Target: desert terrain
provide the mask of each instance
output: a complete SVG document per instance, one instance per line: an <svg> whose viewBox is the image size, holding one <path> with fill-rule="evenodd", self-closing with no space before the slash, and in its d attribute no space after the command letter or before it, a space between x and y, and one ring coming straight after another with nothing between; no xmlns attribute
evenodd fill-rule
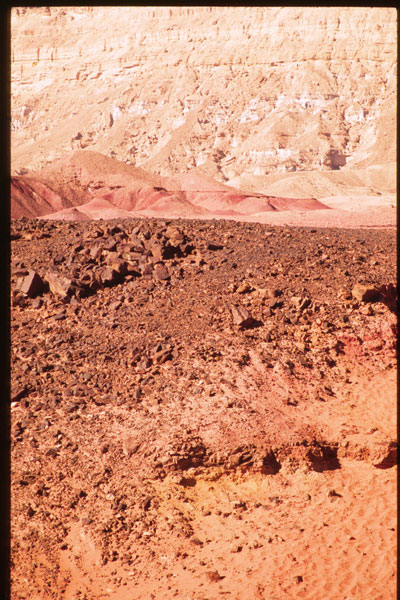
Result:
<svg viewBox="0 0 400 600"><path fill-rule="evenodd" d="M397 590L397 416L396 143L397 13L389 8L203 7L73 7L14 8L11 12L11 390L11 600L215 600L225 598L236 600L394 600Z"/></svg>

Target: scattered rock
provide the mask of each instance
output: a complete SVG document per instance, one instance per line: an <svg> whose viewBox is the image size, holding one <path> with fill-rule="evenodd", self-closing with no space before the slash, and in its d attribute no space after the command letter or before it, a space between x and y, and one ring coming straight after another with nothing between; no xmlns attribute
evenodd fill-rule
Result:
<svg viewBox="0 0 400 600"><path fill-rule="evenodd" d="M121 277L119 273L115 269L111 267L103 267L98 273L99 279L102 284L107 287L111 287L117 284L121 281Z"/></svg>
<svg viewBox="0 0 400 600"><path fill-rule="evenodd" d="M171 350L167 349L169 350L161 350L157 352L153 355L153 360L157 363L161 364L164 363L169 360L172 360L173 356Z"/></svg>
<svg viewBox="0 0 400 600"><path fill-rule="evenodd" d="M380 293L377 287L369 285L356 284L352 290L352 296L360 302L373 302L378 300Z"/></svg>
<svg viewBox="0 0 400 600"><path fill-rule="evenodd" d="M43 303L42 299L40 298L35 298L32 303L32 308L37 309L41 307Z"/></svg>
<svg viewBox="0 0 400 600"><path fill-rule="evenodd" d="M122 302L120 300L116 300L118 301L112 302L109 306L110 312L118 310L122 305Z"/></svg>
<svg viewBox="0 0 400 600"><path fill-rule="evenodd" d="M117 246L117 242L113 237L109 237L103 244L103 249L109 252L114 252Z"/></svg>
<svg viewBox="0 0 400 600"><path fill-rule="evenodd" d="M90 249L90 257L95 260L99 259L101 257L103 249L101 245L93 245Z"/></svg>
<svg viewBox="0 0 400 600"><path fill-rule="evenodd" d="M59 296L64 299L71 296L73 292L72 280L65 276L55 271L50 270L46 274L46 279L49 285L51 291L54 295Z"/></svg>
<svg viewBox="0 0 400 600"><path fill-rule="evenodd" d="M248 293L252 291L254 291L254 287L246 281L244 281L236 288L236 292L241 294Z"/></svg>
<svg viewBox="0 0 400 600"><path fill-rule="evenodd" d="M152 359L148 357L146 357L141 360L140 361L137 366L138 366L139 369L145 370L151 367L153 363Z"/></svg>
<svg viewBox="0 0 400 600"><path fill-rule="evenodd" d="M209 582L216 582L221 580L225 577L223 576L221 576L218 571L214 570L215 571L207 571L205 574Z"/></svg>
<svg viewBox="0 0 400 600"><path fill-rule="evenodd" d="M170 278L170 274L167 268L164 264L159 262L154 265L154 272L153 274L156 279L161 280L167 280Z"/></svg>
<svg viewBox="0 0 400 600"><path fill-rule="evenodd" d="M12 402L16 402L20 400L26 396L28 391L26 387L24 386L14 386L11 388L11 392L10 401Z"/></svg>
<svg viewBox="0 0 400 600"><path fill-rule="evenodd" d="M56 313L52 316L52 318L55 322L56 321L64 320L65 319L67 315L65 310L63 310Z"/></svg>
<svg viewBox="0 0 400 600"><path fill-rule="evenodd" d="M36 296L42 292L44 288L44 282L38 273L32 270L30 270L26 276L17 283L17 287L21 292L27 296L32 298Z"/></svg>
<svg viewBox="0 0 400 600"><path fill-rule="evenodd" d="M231 310L233 321L234 324L244 328L248 328L255 324L255 319L251 315L248 310L243 307L233 306Z"/></svg>
<svg viewBox="0 0 400 600"><path fill-rule="evenodd" d="M51 448L46 451L45 456L52 458L56 458L58 456L59 452L57 448Z"/></svg>
<svg viewBox="0 0 400 600"><path fill-rule="evenodd" d="M292 304L294 304L294 305L298 311L301 311L310 306L311 302L312 301L308 298L304 298L300 296L293 296L291 299Z"/></svg>
<svg viewBox="0 0 400 600"><path fill-rule="evenodd" d="M207 249L213 251L215 251L223 249L223 245L213 242L209 242L207 245Z"/></svg>
<svg viewBox="0 0 400 600"><path fill-rule="evenodd" d="M197 546L201 546L202 547L204 545L203 542L196 537L192 537L191 540L192 543Z"/></svg>

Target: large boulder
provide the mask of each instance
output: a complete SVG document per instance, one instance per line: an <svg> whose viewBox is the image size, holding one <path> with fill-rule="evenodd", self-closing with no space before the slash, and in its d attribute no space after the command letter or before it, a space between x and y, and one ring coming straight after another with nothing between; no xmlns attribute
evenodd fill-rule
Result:
<svg viewBox="0 0 400 600"><path fill-rule="evenodd" d="M17 289L27 296L30 297L34 297L41 293L44 289L45 284L43 280L37 272L30 270L26 276L19 279L17 283Z"/></svg>
<svg viewBox="0 0 400 600"><path fill-rule="evenodd" d="M354 298L360 302L373 302L379 300L379 291L373 284L366 285L358 283L352 288L352 294L353 298Z"/></svg>
<svg viewBox="0 0 400 600"><path fill-rule="evenodd" d="M46 279L48 282L50 290L53 294L59 296L63 299L72 296L74 288L73 284L73 280L53 270L51 270L46 273Z"/></svg>

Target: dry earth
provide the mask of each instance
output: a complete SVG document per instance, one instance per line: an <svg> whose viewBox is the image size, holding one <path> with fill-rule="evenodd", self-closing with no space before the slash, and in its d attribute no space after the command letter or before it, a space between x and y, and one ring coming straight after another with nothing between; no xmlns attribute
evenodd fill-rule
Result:
<svg viewBox="0 0 400 600"><path fill-rule="evenodd" d="M274 227L228 221L140 220L74 223L20 219L12 222L12 525L13 595L14 599L197 598L354 598L394 599L396 570L396 426L395 287L395 236L393 231Z"/></svg>
<svg viewBox="0 0 400 600"><path fill-rule="evenodd" d="M393 8L229 7L75 7L14 8L11 13L11 576L11 600L295 600L393 600L396 596L396 488L397 466L396 411L396 152L397 14Z"/></svg>

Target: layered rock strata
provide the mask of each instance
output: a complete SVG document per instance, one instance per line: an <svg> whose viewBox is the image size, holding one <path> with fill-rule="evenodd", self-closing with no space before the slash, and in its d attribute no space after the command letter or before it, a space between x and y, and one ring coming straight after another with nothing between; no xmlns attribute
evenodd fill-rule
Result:
<svg viewBox="0 0 400 600"><path fill-rule="evenodd" d="M277 171L331 169L395 162L396 68L396 11L390 8L200 7L76 7L14 8L11 17L12 45L12 160L14 172L40 167L71 149L89 148L165 175L182 172L199 165L223 182L243 173L259 175Z"/></svg>

